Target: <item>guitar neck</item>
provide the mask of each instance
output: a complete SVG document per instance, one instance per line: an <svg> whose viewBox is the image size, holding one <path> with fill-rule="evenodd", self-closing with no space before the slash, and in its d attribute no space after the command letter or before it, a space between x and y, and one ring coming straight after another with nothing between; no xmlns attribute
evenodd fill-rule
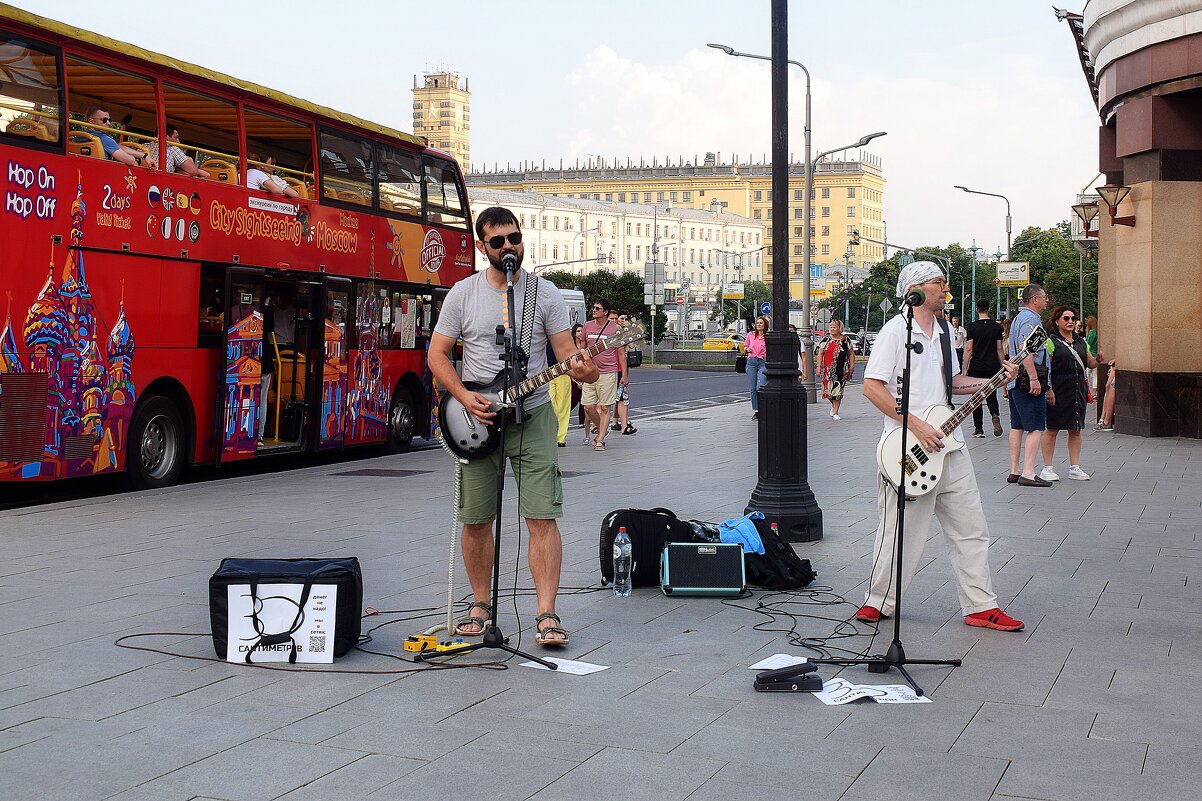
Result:
<svg viewBox="0 0 1202 801"><path fill-rule="evenodd" d="M520 382L515 389L511 391L512 399L526 396L552 380L569 372L574 356L552 366L541 372ZM596 344L587 348L582 352L589 354L590 358L618 345L611 345L599 340ZM622 346L628 343L622 342Z"/></svg>
<svg viewBox="0 0 1202 801"><path fill-rule="evenodd" d="M1002 369L994 377L957 409L940 428L944 435L950 435L977 408L993 393L1004 384L1007 383L1006 374ZM1030 355L1029 350L1025 348L1014 357L1012 361L1019 364Z"/></svg>

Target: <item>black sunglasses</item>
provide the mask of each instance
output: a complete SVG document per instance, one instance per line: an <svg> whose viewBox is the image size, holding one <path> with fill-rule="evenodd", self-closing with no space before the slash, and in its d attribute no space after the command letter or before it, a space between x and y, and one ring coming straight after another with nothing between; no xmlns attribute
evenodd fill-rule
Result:
<svg viewBox="0 0 1202 801"><path fill-rule="evenodd" d="M603 306L598 305L594 305L592 308L593 311L603 311L605 310Z"/></svg>
<svg viewBox="0 0 1202 801"><path fill-rule="evenodd" d="M504 236L500 235L489 238L486 242L492 249L497 250L502 249L507 239L510 245L519 245L522 241L522 233L519 231Z"/></svg>
<svg viewBox="0 0 1202 801"><path fill-rule="evenodd" d="M1062 319L1069 321L1075 321L1076 319L1077 318L1073 315L1066 314L1062 315Z"/></svg>

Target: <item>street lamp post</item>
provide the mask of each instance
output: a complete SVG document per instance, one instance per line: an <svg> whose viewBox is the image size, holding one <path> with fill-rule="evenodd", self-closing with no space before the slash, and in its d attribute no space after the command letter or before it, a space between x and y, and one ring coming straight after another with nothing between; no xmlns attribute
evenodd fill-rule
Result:
<svg viewBox="0 0 1202 801"><path fill-rule="evenodd" d="M971 194L978 194L987 196L1000 198L1004 200L1006 204L1006 213L1005 224L1007 236L1007 251L1006 256L1009 261L1012 257L1012 247L1011 243L1012 229L1012 223L1010 202L1008 198L1001 194L970 189L961 185L956 185L952 188L958 189ZM1007 316L1010 312L1009 305L1009 291L1007 294Z"/></svg>
<svg viewBox="0 0 1202 801"><path fill-rule="evenodd" d="M776 523L783 538L790 542L818 540L822 538L822 512L808 483L807 432L807 401L805 391L797 382L796 337L787 331L789 290L788 211L789 162L788 157L788 0L771 0L771 105L773 221L773 303L776 312L767 339L766 385L759 393L758 454L758 480L745 510L763 512L767 522ZM719 46L734 56L733 50Z"/></svg>
<svg viewBox="0 0 1202 801"><path fill-rule="evenodd" d="M808 342L812 336L810 311L812 240L811 234L812 218L812 192L814 164L826 155L853 147L862 147L873 139L885 135L884 131L861 137L858 143L829 150L819 154L817 158L811 158L811 76L805 65L798 61L785 58L784 62L798 67L804 72L806 80L804 133L803 226L802 322L798 332L802 342ZM709 47L721 50L731 56L773 61L773 57L736 51L728 45L709 43ZM817 398L817 370L811 370L810 383L807 390L808 402L813 403ZM783 191L788 192L787 183ZM787 160L787 147L784 155ZM787 204L783 207L787 213ZM774 263L776 258L774 249Z"/></svg>

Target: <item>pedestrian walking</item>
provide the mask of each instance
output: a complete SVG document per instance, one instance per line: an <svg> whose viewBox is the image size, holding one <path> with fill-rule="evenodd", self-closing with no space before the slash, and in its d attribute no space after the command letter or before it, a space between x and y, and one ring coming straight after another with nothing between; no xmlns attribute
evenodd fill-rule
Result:
<svg viewBox="0 0 1202 801"><path fill-rule="evenodd" d="M1115 393L1116 379L1115 360L1109 360L1106 386L1106 390L1097 427L1097 431L1113 431L1114 425Z"/></svg>
<svg viewBox="0 0 1202 801"><path fill-rule="evenodd" d="M823 397L831 401L830 415L834 421L840 420L839 409L843 397L845 384L849 381L854 371L855 359L850 344L844 335L844 326L842 320L831 320L829 328L829 340L823 347L822 366Z"/></svg>
<svg viewBox="0 0 1202 801"><path fill-rule="evenodd" d="M745 344L747 360L747 372L750 398L753 411L753 419L758 419L759 403L758 390L766 384L766 334L768 330L768 322L766 317L762 316L756 318L753 331L749 332L745 340Z"/></svg>
<svg viewBox="0 0 1202 801"><path fill-rule="evenodd" d="M964 354L966 367L965 374L970 377L991 378L1000 370L1004 354L1004 329L1000 323L990 318L991 302L986 297L977 301L978 319L968 326ZM986 401L991 415L994 435L999 438L1003 433L996 390L987 395ZM974 430L972 436L976 438L983 438L983 408L979 405L973 409Z"/></svg>
<svg viewBox="0 0 1202 801"><path fill-rule="evenodd" d="M629 361L630 353L638 350L639 346L633 342L625 346L627 358L623 365L623 376L626 380L619 385L616 407L616 419L619 426L614 430L620 430L623 435L629 435L637 433L637 428L630 424ZM619 331L624 333L630 324L628 313L620 311L617 316Z"/></svg>
<svg viewBox="0 0 1202 801"><path fill-rule="evenodd" d="M962 367L965 363L964 359L967 336L967 331L962 325L958 316L951 317L951 332L953 336L953 346L956 352L957 358Z"/></svg>

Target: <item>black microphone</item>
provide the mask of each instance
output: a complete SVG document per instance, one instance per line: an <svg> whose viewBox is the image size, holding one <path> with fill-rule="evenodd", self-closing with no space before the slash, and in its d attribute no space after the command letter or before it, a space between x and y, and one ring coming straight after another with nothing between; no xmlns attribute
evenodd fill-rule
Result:
<svg viewBox="0 0 1202 801"><path fill-rule="evenodd" d="M501 256L501 269L505 272L508 283L512 284L514 275L519 268L518 259L515 253L507 252Z"/></svg>
<svg viewBox="0 0 1202 801"><path fill-rule="evenodd" d="M918 289L912 289L903 297L903 304L915 307L924 305L926 301L926 297L922 290Z"/></svg>

